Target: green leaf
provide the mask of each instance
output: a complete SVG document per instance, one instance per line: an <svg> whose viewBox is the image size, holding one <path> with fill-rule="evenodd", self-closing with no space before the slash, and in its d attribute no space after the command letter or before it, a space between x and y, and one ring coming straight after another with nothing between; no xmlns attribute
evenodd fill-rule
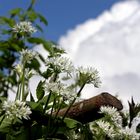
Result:
<svg viewBox="0 0 140 140"><path fill-rule="evenodd" d="M40 103L34 102L28 102L28 104L31 108L31 110L40 111L38 112L43 112L43 107Z"/></svg>
<svg viewBox="0 0 140 140"><path fill-rule="evenodd" d="M67 127L71 129L75 128L79 125L83 125L81 123L73 119L67 118L65 118L64 121L66 123Z"/></svg>
<svg viewBox="0 0 140 140"><path fill-rule="evenodd" d="M35 100L31 92L30 93L30 101L35 102Z"/></svg>
<svg viewBox="0 0 140 140"><path fill-rule="evenodd" d="M45 63L45 59L42 55L38 53L38 57L39 57L41 61Z"/></svg>
<svg viewBox="0 0 140 140"><path fill-rule="evenodd" d="M21 51L21 46L17 45L19 44L12 43L11 45L11 49L12 48L16 51L18 52Z"/></svg>
<svg viewBox="0 0 140 140"><path fill-rule="evenodd" d="M89 125L90 124L86 124L82 126L81 131L81 135L80 140L94 140L93 137L93 133L92 133L90 128ZM104 138L99 139L102 140Z"/></svg>
<svg viewBox="0 0 140 140"><path fill-rule="evenodd" d="M44 105L44 103L45 105L48 99L48 95L45 96L38 102ZM49 104L50 103L54 101L56 97L55 94L51 94L51 96L49 100Z"/></svg>
<svg viewBox="0 0 140 140"><path fill-rule="evenodd" d="M139 123L136 128L136 132L139 133L140 133L140 123Z"/></svg>
<svg viewBox="0 0 140 140"><path fill-rule="evenodd" d="M52 50L52 44L53 46L52 42L48 41L45 41L43 45L44 49L46 50L50 53Z"/></svg>
<svg viewBox="0 0 140 140"><path fill-rule="evenodd" d="M30 129L27 129L30 127L26 128L22 128L24 129L21 131L19 131L19 133L15 135L13 134L17 132L15 131L10 135L9 136L9 140L29 140L30 134ZM7 139L6 138L6 140L7 140Z"/></svg>
<svg viewBox="0 0 140 140"><path fill-rule="evenodd" d="M2 30L2 34L5 35L11 34L11 30L3 29Z"/></svg>
<svg viewBox="0 0 140 140"><path fill-rule="evenodd" d="M0 65L1 65L0 68L2 68L6 62L7 61L0 57ZM1 66L2 66L2 67Z"/></svg>
<svg viewBox="0 0 140 140"><path fill-rule="evenodd" d="M27 9L27 11L33 10L32 9L34 5L36 0L31 0L31 3Z"/></svg>
<svg viewBox="0 0 140 140"><path fill-rule="evenodd" d="M41 81L40 81L37 87L36 92L37 99L40 100L42 99L45 93L43 85L44 85L44 80L43 82Z"/></svg>
<svg viewBox="0 0 140 140"><path fill-rule="evenodd" d="M45 17L38 13L39 14L37 14L41 22L43 22L47 27L48 23L48 22Z"/></svg>
<svg viewBox="0 0 140 140"><path fill-rule="evenodd" d="M42 44L46 51L47 50L49 52L51 52L52 48L52 43L44 40L44 39L32 37L30 37L29 39L28 37L28 41L29 43L38 44Z"/></svg>
<svg viewBox="0 0 140 140"><path fill-rule="evenodd" d="M37 71L39 71L40 65L39 61L35 58L34 59L33 58L31 62L26 64L26 67L29 68L33 69Z"/></svg>
<svg viewBox="0 0 140 140"><path fill-rule="evenodd" d="M45 79L47 79L52 76L53 72L53 70L48 68L46 71L41 74Z"/></svg>
<svg viewBox="0 0 140 140"><path fill-rule="evenodd" d="M17 15L21 12L22 9L20 8L14 8L16 9L12 9L10 12L12 18L13 17Z"/></svg>
<svg viewBox="0 0 140 140"><path fill-rule="evenodd" d="M42 138L42 126L39 124L34 124L31 128L31 133L30 131L31 138L34 140L38 140L36 139Z"/></svg>
<svg viewBox="0 0 140 140"><path fill-rule="evenodd" d="M0 96L0 103L6 100L8 99L5 97Z"/></svg>
<svg viewBox="0 0 140 140"><path fill-rule="evenodd" d="M33 22L37 19L37 15L34 10L29 10L31 11L27 11L26 14L28 18L31 22Z"/></svg>
<svg viewBox="0 0 140 140"><path fill-rule="evenodd" d="M44 44L45 40L44 40L40 38L35 37L32 37L28 38L28 40L29 43L38 44Z"/></svg>
<svg viewBox="0 0 140 140"><path fill-rule="evenodd" d="M12 19L5 17L1 16L0 19L0 23L4 24L8 24L11 28L12 27L15 25L15 21Z"/></svg>
<svg viewBox="0 0 140 140"><path fill-rule="evenodd" d="M11 121L7 118L5 117L0 126L0 132L4 133L8 133L11 125ZM3 117L3 116L2 115L2 117ZM1 118L1 117L0 116L0 118Z"/></svg>
<svg viewBox="0 0 140 140"><path fill-rule="evenodd" d="M51 47L50 52L50 57L58 56L62 56L60 55L65 53L65 52L62 48L58 48L57 46L58 45L53 42L47 42L48 47L49 45L53 46ZM52 45L52 44L53 44L54 45Z"/></svg>
<svg viewBox="0 0 140 140"><path fill-rule="evenodd" d="M40 31L43 33L43 29L41 28L42 27L36 24L35 27Z"/></svg>

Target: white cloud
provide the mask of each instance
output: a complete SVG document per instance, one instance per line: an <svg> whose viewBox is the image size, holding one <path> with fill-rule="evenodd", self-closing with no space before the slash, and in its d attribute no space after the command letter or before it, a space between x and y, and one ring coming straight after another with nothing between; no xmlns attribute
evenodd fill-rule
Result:
<svg viewBox="0 0 140 140"><path fill-rule="evenodd" d="M73 60L76 65L92 65L98 69L102 78L103 83L101 89L93 89L89 88L85 91L86 93L83 97L92 96L102 91L107 91L114 94L118 93L121 99L122 97L124 102L131 98L132 95L137 102L140 98L139 94L140 88L140 65L139 63L140 57L140 3L138 0L131 0L120 2L114 5L110 10L103 13L96 19L89 19L84 23L76 26L76 28L71 30L65 35L60 38L59 43L61 46L65 48Z"/></svg>

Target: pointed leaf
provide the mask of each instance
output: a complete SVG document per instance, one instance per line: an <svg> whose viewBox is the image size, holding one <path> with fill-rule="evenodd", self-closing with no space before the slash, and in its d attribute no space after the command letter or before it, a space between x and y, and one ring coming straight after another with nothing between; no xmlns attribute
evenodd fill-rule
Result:
<svg viewBox="0 0 140 140"><path fill-rule="evenodd" d="M68 128L73 129L71 128L76 128L77 126L78 124L78 126L82 124L81 123L73 119L67 118L65 118L64 121L66 124Z"/></svg>
<svg viewBox="0 0 140 140"><path fill-rule="evenodd" d="M40 81L37 87L36 92L37 99L40 100L42 99L45 93L43 85L44 85L44 82Z"/></svg>
<svg viewBox="0 0 140 140"><path fill-rule="evenodd" d="M28 102L29 107L30 105L31 110L42 112L43 112L43 107L40 103L34 102Z"/></svg>
<svg viewBox="0 0 140 140"><path fill-rule="evenodd" d="M15 25L15 21L12 19L6 17L2 17L1 15L0 19L0 23L4 24L8 24L11 28L12 27Z"/></svg>
<svg viewBox="0 0 140 140"><path fill-rule="evenodd" d="M41 22L43 22L47 27L48 23L45 17L38 13L38 16Z"/></svg>
<svg viewBox="0 0 140 140"><path fill-rule="evenodd" d="M44 49L48 51L49 52L53 51L52 50L52 43L44 40L40 38L30 37L32 38L28 38L28 42L30 43L39 44L43 44Z"/></svg>
<svg viewBox="0 0 140 140"><path fill-rule="evenodd" d="M35 27L40 31L43 33L43 29L38 25L36 23Z"/></svg>
<svg viewBox="0 0 140 140"><path fill-rule="evenodd" d="M30 93L30 101L35 102L35 100L31 92Z"/></svg>
<svg viewBox="0 0 140 140"><path fill-rule="evenodd" d="M20 8L14 8L16 9L12 9L10 12L12 18L13 17L17 15L21 12L22 9Z"/></svg>

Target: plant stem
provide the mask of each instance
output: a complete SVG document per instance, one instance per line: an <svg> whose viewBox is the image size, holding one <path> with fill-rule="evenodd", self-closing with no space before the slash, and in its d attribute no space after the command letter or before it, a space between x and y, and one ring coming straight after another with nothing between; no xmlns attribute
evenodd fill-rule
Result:
<svg viewBox="0 0 140 140"><path fill-rule="evenodd" d="M51 96L51 92L50 92L47 99L43 112L44 114L45 112L47 107Z"/></svg>
<svg viewBox="0 0 140 140"><path fill-rule="evenodd" d="M80 94L84 87L86 83L84 83L79 90L76 97L75 97L69 106L61 120L62 123L65 118L70 109L76 100L77 98ZM54 130L53 135L55 135L59 127L58 125L57 125ZM56 114L58 115L59 109ZM56 119L56 116L55 117Z"/></svg>
<svg viewBox="0 0 140 140"><path fill-rule="evenodd" d="M23 72L21 84L22 90L22 101L26 100L24 99L24 95L25 89L24 90L25 86L25 63L23 61Z"/></svg>
<svg viewBox="0 0 140 140"><path fill-rule="evenodd" d="M78 96L80 96L81 92L83 89L85 85L85 83L84 83L79 90L76 97L75 97L69 106L64 115L62 118L62 122L64 120L68 112L72 106L75 102Z"/></svg>
<svg viewBox="0 0 140 140"><path fill-rule="evenodd" d="M51 117L52 118L53 109L56 103L56 99L54 99L53 104L51 110L51 112L48 119L48 130L48 134L46 133L46 138L48 135L49 134L51 134L51 131L53 127L51 129L52 121Z"/></svg>
<svg viewBox="0 0 140 140"><path fill-rule="evenodd" d="M18 84L18 86L16 96L15 100L19 100L20 98L20 84Z"/></svg>
<svg viewBox="0 0 140 140"><path fill-rule="evenodd" d="M56 119L59 112L61 108L63 103L61 103L58 109L54 118L54 121Z"/></svg>

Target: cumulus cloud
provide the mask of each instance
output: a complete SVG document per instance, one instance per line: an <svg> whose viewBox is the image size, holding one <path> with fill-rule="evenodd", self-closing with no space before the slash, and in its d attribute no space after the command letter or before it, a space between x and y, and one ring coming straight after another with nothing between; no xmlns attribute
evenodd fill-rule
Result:
<svg viewBox="0 0 140 140"><path fill-rule="evenodd" d="M140 90L140 66L139 62L140 58L140 24L139 26L140 20L140 2L137 0L127 0L129 1L124 1L117 3L108 11L103 12L98 18L94 19L90 19L79 25L74 29L69 30L66 35L62 36L59 41L60 45L65 48L75 64L76 65L90 65L97 68L99 70L102 81L102 87L99 89L92 89L89 86L83 95L83 97L89 97L93 96L102 91L107 91L113 94L117 94L123 99L124 103L133 96L136 101L140 100L139 92Z"/></svg>

